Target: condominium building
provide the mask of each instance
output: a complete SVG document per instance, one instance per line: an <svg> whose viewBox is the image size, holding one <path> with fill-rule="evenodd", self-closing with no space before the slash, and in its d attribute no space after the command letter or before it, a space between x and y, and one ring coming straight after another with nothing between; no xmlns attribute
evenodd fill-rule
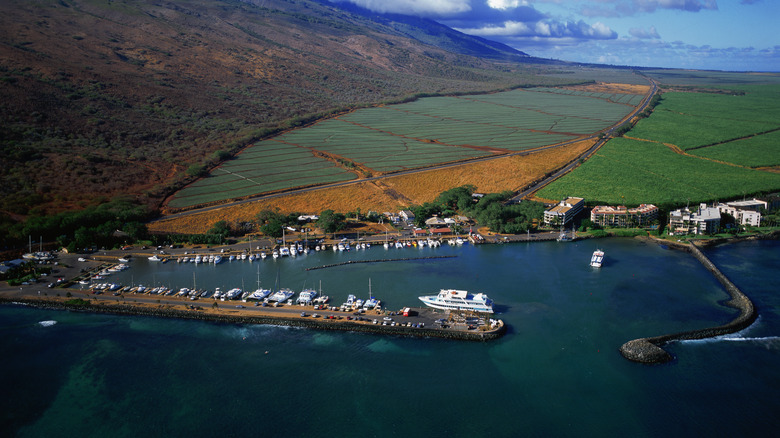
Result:
<svg viewBox="0 0 780 438"><path fill-rule="evenodd" d="M687 208L673 211L669 213L669 233L673 235L696 234L713 234L719 230L721 217L718 208L714 207L708 207L705 203L700 204L698 212L694 213Z"/></svg>
<svg viewBox="0 0 780 438"><path fill-rule="evenodd" d="M584 198L569 197L544 212L544 223L548 225L564 225L571 221L574 217L582 211L584 207Z"/></svg>
<svg viewBox="0 0 780 438"><path fill-rule="evenodd" d="M738 202L720 203L716 206L721 214L728 214L734 218L737 224L755 226L759 226L761 222L761 214L758 210L758 208L765 207L766 203L760 204L754 204L749 201L742 201Z"/></svg>
<svg viewBox="0 0 780 438"><path fill-rule="evenodd" d="M638 226L640 227L649 225L657 219L659 210L655 205L649 204L642 204L636 208L628 208L624 206L596 206L591 211L590 220L595 224L605 227L621 227Z"/></svg>

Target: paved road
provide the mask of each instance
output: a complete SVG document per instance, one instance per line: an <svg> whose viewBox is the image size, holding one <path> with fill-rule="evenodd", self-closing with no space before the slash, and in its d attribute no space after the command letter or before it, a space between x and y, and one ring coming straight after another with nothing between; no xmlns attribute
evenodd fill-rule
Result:
<svg viewBox="0 0 780 438"><path fill-rule="evenodd" d="M605 131L603 137L598 140L595 144L581 155L559 170L545 179L530 186L519 192L509 200L511 202L518 202L539 190L549 184L578 166L580 162L587 159L612 137L614 132L618 127L622 126L625 121L629 120L646 109L657 90L657 83L653 80L648 78L651 84L651 90L640 105L635 110L622 120ZM593 135L591 138L597 137Z"/></svg>

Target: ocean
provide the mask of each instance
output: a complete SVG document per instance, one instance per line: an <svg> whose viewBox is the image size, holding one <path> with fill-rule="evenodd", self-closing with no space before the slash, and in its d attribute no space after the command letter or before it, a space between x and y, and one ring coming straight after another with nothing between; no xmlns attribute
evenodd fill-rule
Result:
<svg viewBox="0 0 780 438"><path fill-rule="evenodd" d="M467 437L566 436L763 436L777 430L780 387L780 318L776 279L780 271L780 241L739 242L708 249L704 252L757 305L759 320L741 333L718 339L670 343L668 350L676 357L672 363L649 366L626 361L617 349L630 339L718 325L731 320L737 312L720 304L729 297L720 285L691 255L640 240L614 238L563 243L549 242L397 250L379 247L346 253L320 252L292 259L223 263L214 267L133 260L132 268L113 277L121 283L206 288L263 287L320 288L338 304L350 293L366 298L369 288L390 309L420 304L416 297L450 287L489 294L510 330L500 340L483 343L294 328L46 310L17 305L0 305L0 376L4 397L0 397L0 430L5 437L304 436L382 437L429 436ZM353 260L423 257L435 255L456 256L452 258L353 264L308 271L304 268ZM607 253L602 269L588 267L590 255L598 247Z"/></svg>

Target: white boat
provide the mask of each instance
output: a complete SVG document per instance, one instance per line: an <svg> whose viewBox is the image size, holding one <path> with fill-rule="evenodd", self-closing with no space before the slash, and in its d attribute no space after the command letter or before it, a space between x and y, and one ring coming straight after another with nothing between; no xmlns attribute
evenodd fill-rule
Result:
<svg viewBox="0 0 780 438"><path fill-rule="evenodd" d="M272 255L273 259L277 259L279 256L279 252L277 250L273 250Z"/></svg>
<svg viewBox="0 0 780 438"><path fill-rule="evenodd" d="M131 260L127 257L121 257L117 260L121 263L127 263Z"/></svg>
<svg viewBox="0 0 780 438"><path fill-rule="evenodd" d="M261 259L263 259L267 258L267 254L266 252L262 252L260 253Z"/></svg>
<svg viewBox="0 0 780 438"><path fill-rule="evenodd" d="M347 301L341 306L346 308L351 309L353 308L355 304L356 296L352 294L349 294L347 300Z"/></svg>
<svg viewBox="0 0 780 438"><path fill-rule="evenodd" d="M305 304L307 305L312 303L318 294L316 290L312 289L304 289L299 295L296 301L297 304Z"/></svg>
<svg viewBox="0 0 780 438"><path fill-rule="evenodd" d="M446 289L441 289L438 295L424 296L418 298L427 306L439 309L448 310L465 310L478 312L493 313L493 301L482 293L472 294L464 290Z"/></svg>
<svg viewBox="0 0 780 438"><path fill-rule="evenodd" d="M369 310L373 309L379 305L380 301L374 297L370 297L363 305L363 309L368 310Z"/></svg>
<svg viewBox="0 0 780 438"><path fill-rule="evenodd" d="M365 310L370 310L376 308L379 304L379 300L376 299L373 295L371 287L371 279L369 279L369 299L362 303L362 308Z"/></svg>
<svg viewBox="0 0 780 438"><path fill-rule="evenodd" d="M221 298L223 300L232 300L237 298L242 294L242 290L239 288L233 288L226 292Z"/></svg>
<svg viewBox="0 0 780 438"><path fill-rule="evenodd" d="M289 289L283 288L274 293L268 297L268 301L273 302L282 303L289 299L294 295L293 291Z"/></svg>
<svg viewBox="0 0 780 438"><path fill-rule="evenodd" d="M199 255L196 255L195 259L194 257L194 263L197 264L201 263L202 259L203 258Z"/></svg>
<svg viewBox="0 0 780 438"><path fill-rule="evenodd" d="M254 300L261 301L263 300L271 294L271 290L269 289L265 289L259 288L256 290L248 296L246 297L245 301Z"/></svg>
<svg viewBox="0 0 780 438"><path fill-rule="evenodd" d="M214 264L218 264L222 262L222 257L218 255L216 257L215 255L213 262Z"/></svg>
<svg viewBox="0 0 780 438"><path fill-rule="evenodd" d="M155 254L155 255L148 257L148 260L151 261L161 261L162 259Z"/></svg>
<svg viewBox="0 0 780 438"><path fill-rule="evenodd" d="M590 262L590 266L599 268L602 266L603 260L605 254L603 250L597 249L592 255L591 261Z"/></svg>
<svg viewBox="0 0 780 438"><path fill-rule="evenodd" d="M282 246L279 250L279 254L281 257L290 256L290 249L284 246Z"/></svg>

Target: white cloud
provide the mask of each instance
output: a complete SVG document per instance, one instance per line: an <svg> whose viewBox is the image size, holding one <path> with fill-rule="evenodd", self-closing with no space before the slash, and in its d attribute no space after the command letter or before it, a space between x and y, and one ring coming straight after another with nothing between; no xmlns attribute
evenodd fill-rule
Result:
<svg viewBox="0 0 780 438"><path fill-rule="evenodd" d="M708 45L698 46L678 41L666 42L659 39L643 40L632 38L622 38L613 40L598 40L578 41L576 45L562 41L557 45L547 44L523 47L525 52L533 56L577 62L591 63L595 62L616 65L652 67L705 69L731 71L780 71L780 46L760 50L752 47L744 47L716 48Z"/></svg>
<svg viewBox="0 0 780 438"><path fill-rule="evenodd" d="M580 13L585 16L592 17L602 16L604 17L627 16L635 15L639 13L652 13L658 10L676 10L690 12L699 12L703 10L718 10L717 0L585 0L580 8ZM756 1L754 0L742 0L745 1Z"/></svg>
<svg viewBox="0 0 780 438"><path fill-rule="evenodd" d="M573 22L558 22L546 20L533 23L527 23L515 21L506 21L500 25L489 25L478 28L461 28L455 29L467 34L488 37L501 37L512 40L531 37L537 41L547 38L555 39L559 38L574 39L613 39L618 36L611 28L599 22L589 25L583 21Z"/></svg>
<svg viewBox="0 0 780 438"><path fill-rule="evenodd" d="M640 28L633 28L629 29L629 34L634 37L640 39L660 39L660 36L654 26L652 26L648 29Z"/></svg>
<svg viewBox="0 0 780 438"><path fill-rule="evenodd" d="M337 2L342 1L346 1L370 10L381 13L395 13L409 15L422 15L443 16L471 11L471 0L333 0Z"/></svg>
<svg viewBox="0 0 780 438"><path fill-rule="evenodd" d="M487 0L487 5L492 8L502 10L512 9L516 8L520 6L528 6L527 2L523 0Z"/></svg>

